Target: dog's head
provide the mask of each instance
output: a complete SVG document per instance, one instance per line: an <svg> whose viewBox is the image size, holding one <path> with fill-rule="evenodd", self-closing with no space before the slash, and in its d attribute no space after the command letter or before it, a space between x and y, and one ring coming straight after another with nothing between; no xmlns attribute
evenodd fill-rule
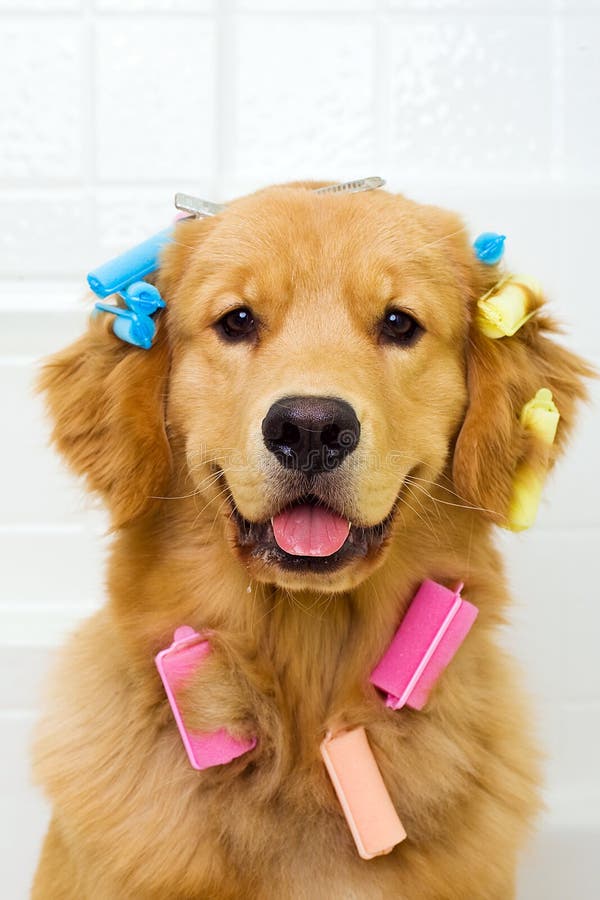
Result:
<svg viewBox="0 0 600 900"><path fill-rule="evenodd" d="M511 338L487 339L473 323L474 303L500 276L476 260L462 223L454 215L379 191L357 195L314 194L307 184L272 188L234 202L217 218L182 222L164 256L156 281L167 302L152 349L146 352L121 343L112 333L106 316L93 317L86 336L48 363L41 378L55 422L54 439L74 469L107 501L116 527L161 513L161 497L197 494L200 516L217 517L235 555L254 578L292 588L346 589L364 578L383 560L395 522L409 523L415 502L410 489L431 493L442 479L455 501L481 507L481 514L501 523L506 515L515 468L526 451L526 437L517 417L522 406L540 387L551 387L562 416L557 451L572 423L574 402L582 396L586 364L545 336L553 324L540 313Z"/></svg>

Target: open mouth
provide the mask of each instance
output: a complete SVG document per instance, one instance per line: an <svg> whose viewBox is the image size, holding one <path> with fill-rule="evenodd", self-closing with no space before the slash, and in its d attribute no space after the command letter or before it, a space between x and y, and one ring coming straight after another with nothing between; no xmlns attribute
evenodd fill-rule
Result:
<svg viewBox="0 0 600 900"><path fill-rule="evenodd" d="M330 572L347 564L351 559L363 558L379 549L384 544L389 533L395 509L379 524L365 527L353 524L342 515L326 506L316 497L310 494L298 499L268 520L256 523L245 520L233 505L233 518L237 527L239 549L256 559L290 570L316 572Z"/></svg>

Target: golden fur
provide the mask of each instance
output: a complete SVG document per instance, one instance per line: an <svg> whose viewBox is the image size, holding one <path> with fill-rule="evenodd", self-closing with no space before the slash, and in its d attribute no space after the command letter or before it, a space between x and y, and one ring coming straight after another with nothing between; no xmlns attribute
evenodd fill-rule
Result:
<svg viewBox="0 0 600 900"><path fill-rule="evenodd" d="M519 425L518 412L540 386L550 386L562 415L557 453L570 430L588 366L548 337L554 325L541 312L510 339L487 340L471 324L474 301L498 279L498 272L476 262L462 223L454 215L379 191L354 195L314 195L310 183L270 188L234 202L219 218L181 224L156 277L168 309L159 314L157 339L148 353L124 344L113 335L109 316L92 317L86 335L47 363L40 380L54 421L53 440L70 465L106 501L114 526L105 608L82 626L62 651L35 744L35 773L53 804L53 816L33 888L34 900L169 900L393 898L407 900L511 900L517 855L539 807L538 753L514 664L497 645L509 600L501 563L493 544L493 524L504 521L515 465L537 449ZM272 402L283 395L335 395L352 403L361 422L360 464L327 477L352 522L375 526L398 504L386 545L328 575L286 572L238 548L231 504L249 521L266 520L281 499L283 472L263 445L259 426ZM422 711L390 712L367 680L422 579L467 583L463 594L480 608L479 619ZM318 753L327 728L364 724L391 796L410 837L387 857L360 860ZM200 772L190 769L152 659L182 623L216 630L212 656L181 698L188 726L259 735L258 748L229 765ZM374 330L390 299L416 313L426 330L410 349L380 345ZM211 327L224 311L243 303L252 307L264 326L256 343L226 344Z"/></svg>

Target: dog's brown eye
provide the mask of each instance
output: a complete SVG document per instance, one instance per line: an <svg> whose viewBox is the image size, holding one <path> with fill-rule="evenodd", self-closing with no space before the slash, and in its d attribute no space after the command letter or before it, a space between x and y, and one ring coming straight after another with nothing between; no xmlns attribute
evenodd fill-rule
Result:
<svg viewBox="0 0 600 900"><path fill-rule="evenodd" d="M220 319L217 323L217 328L223 336L230 340L241 340L254 336L256 329L256 323L251 310L246 307L239 307L229 312Z"/></svg>
<svg viewBox="0 0 600 900"><path fill-rule="evenodd" d="M405 345L411 345L417 340L423 331L422 326L410 314L398 309L390 309L386 313L382 321L380 333L383 342Z"/></svg>

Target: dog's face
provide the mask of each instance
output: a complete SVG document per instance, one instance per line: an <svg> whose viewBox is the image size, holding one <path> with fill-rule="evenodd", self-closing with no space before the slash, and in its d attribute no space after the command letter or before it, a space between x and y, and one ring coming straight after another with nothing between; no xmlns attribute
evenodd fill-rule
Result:
<svg viewBox="0 0 600 900"><path fill-rule="evenodd" d="M457 220L391 196L320 196L304 189L284 189L238 202L219 221L179 227L177 240L194 248L173 248L180 280L169 310L169 326L177 337L172 363L167 418L173 430L183 435L192 486L201 489L214 473L214 495L220 494L232 542L254 577L296 588L327 584L340 589L363 577L381 556L394 519L408 502L404 488L408 478L432 484L443 469L466 404L465 353L470 285L456 260L455 233L465 242Z"/></svg>
<svg viewBox="0 0 600 900"><path fill-rule="evenodd" d="M442 477L458 503L461 496L499 522L505 514L515 468L528 449L517 418L522 404L544 385L553 389L562 417L559 447L572 420L574 400L584 394L580 377L588 372L584 364L542 335L552 324L539 315L512 338L494 341L479 334L472 322L473 302L500 277L475 260L465 229L454 215L380 191L353 195L317 195L305 185L269 189L233 203L217 218L181 223L163 258L157 282L168 308L159 315L157 340L148 352L122 344L111 332L108 316L94 319L86 336L49 363L42 380L56 421L54 438L73 466L107 501L117 525L157 512L158 497L183 491L199 498L199 514L222 523L222 535L251 577L292 589L345 590L367 577L384 559L395 529L408 528L420 501Z"/></svg>

